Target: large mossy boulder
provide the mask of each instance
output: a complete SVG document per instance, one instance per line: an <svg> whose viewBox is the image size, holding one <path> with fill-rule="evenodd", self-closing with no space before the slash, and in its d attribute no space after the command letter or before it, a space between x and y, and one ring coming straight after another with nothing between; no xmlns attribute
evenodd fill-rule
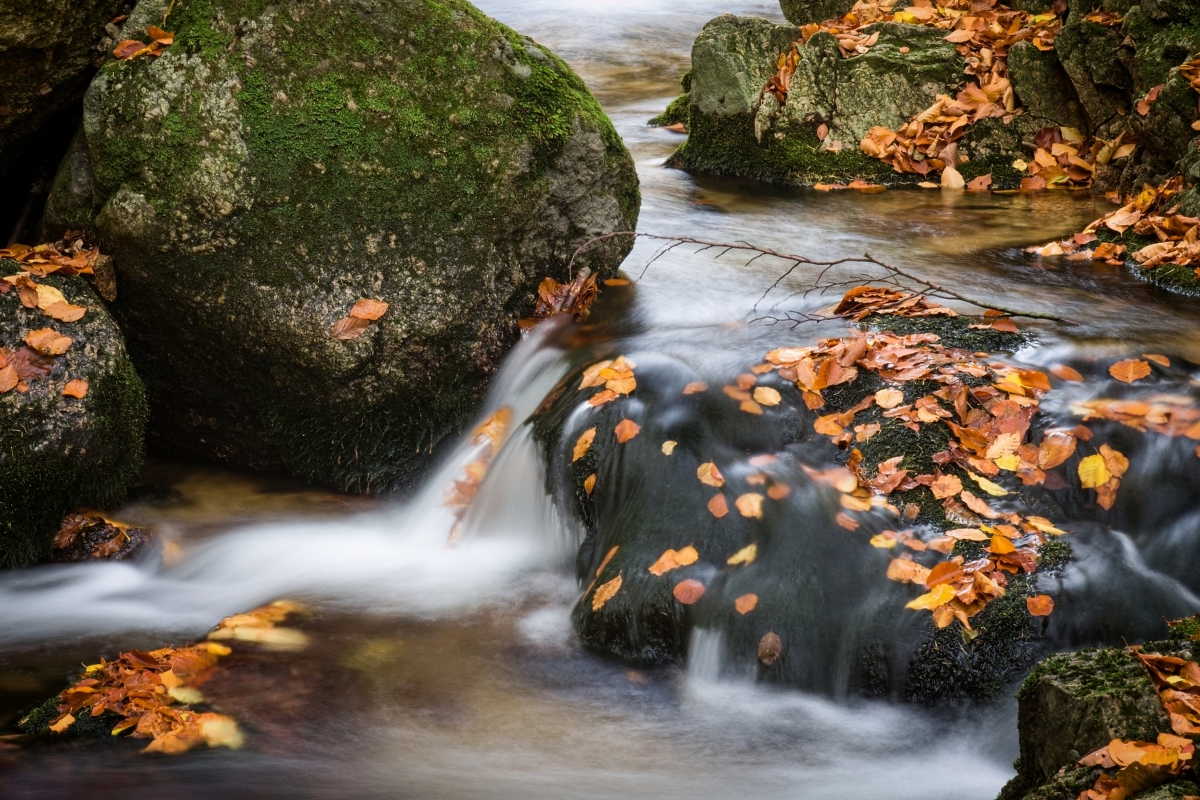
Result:
<svg viewBox="0 0 1200 800"><path fill-rule="evenodd" d="M1017 100L1027 113L1045 120L1050 124L1072 127L1080 131L1090 130L1090 123L1069 76L1064 69L1055 50L1042 51L1031 42L1025 41L1016 44L1009 50L1007 62L1010 77Z"/></svg>
<svg viewBox="0 0 1200 800"><path fill-rule="evenodd" d="M839 19L851 11L855 4L856 0L780 0L781 9L786 19L792 24L800 25L823 22L830 19Z"/></svg>
<svg viewBox="0 0 1200 800"><path fill-rule="evenodd" d="M26 153L44 133L43 126L80 99L92 71L103 62L110 39L105 27L128 4L126 0L5 0L0 6L0 180L18 168Z"/></svg>
<svg viewBox="0 0 1200 800"><path fill-rule="evenodd" d="M598 235L635 227L640 198L634 165L613 127L580 79L555 55L479 12L464 0L246 2L242 0L177 0L168 22L176 41L160 58L107 64L85 98L84 135L57 179L48 234L89 214L58 199L58 187L74 186L82 204L99 210L91 224L115 259L120 293L114 308L151 397L153 445L253 468L277 469L347 490L382 490L412 476L470 418L497 363L517 336L515 319L532 309L535 285L547 275L566 280L568 260L580 245ZM363 336L350 341L334 339L330 330L362 297L384 301L391 307ZM588 249L574 263L607 275L616 269L632 242L622 236ZM163 18L167 0L141 0L126 27L136 31Z"/></svg>
<svg viewBox="0 0 1200 800"><path fill-rule="evenodd" d="M0 350L7 365L25 376L19 385L0 393L0 569L21 566L49 556L54 536L64 515L81 507L111 508L121 503L141 467L147 409L143 386L126 352L121 332L91 289L80 278L51 276L35 281L60 291L69 303L88 308L81 321L60 323L22 305L15 290L0 295ZM55 357L39 356L22 343L28 333L49 327L73 340L64 354ZM69 381L82 380L88 384L83 398L63 395ZM3 275L17 274L20 265L2 260ZM8 384L0 372L0 387Z"/></svg>
<svg viewBox="0 0 1200 800"><path fill-rule="evenodd" d="M736 175L793 184L861 178L888 183L902 178L888 166L861 153L858 143L874 125L895 129L934 102L938 94L952 93L964 81L964 61L941 31L920 26L888 22L866 27L864 33L879 32L878 42L866 53L848 58L841 56L834 36L819 32L797 48L800 58L785 103L763 90L781 54L787 52L798 39L798 29L764 20L723 16L709 22L694 45L689 139L671 161L674 165L706 172ZM828 130L824 140L817 136L822 125Z"/></svg>

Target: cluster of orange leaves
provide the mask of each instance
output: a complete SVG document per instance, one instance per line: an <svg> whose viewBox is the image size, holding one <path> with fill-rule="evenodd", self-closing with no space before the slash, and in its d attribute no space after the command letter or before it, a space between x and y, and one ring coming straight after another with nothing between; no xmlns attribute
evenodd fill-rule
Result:
<svg viewBox="0 0 1200 800"><path fill-rule="evenodd" d="M1127 200L1123 206L1088 225L1084 231L1066 240L1028 249L1028 251L1043 256L1064 256L1077 259L1115 260L1127 251L1124 245L1104 243L1091 250L1084 248L1097 239L1095 232L1102 227L1121 235L1131 229L1138 237L1155 237L1158 241L1129 254L1142 269L1151 269L1168 264L1193 267L1200 281L1200 218L1188 217L1177 213L1177 197L1184 189L1182 176L1174 176L1157 187L1146 185L1139 194Z"/></svg>
<svg viewBox="0 0 1200 800"><path fill-rule="evenodd" d="M886 531L872 539L872 545L889 549L901 545L915 551L934 550L948 554L959 539L983 542L989 557L968 563L957 557L930 570L905 556L893 560L888 573L892 579L924 586L928 591L909 606L931 610L940 628L957 618L968 632L969 622L990 600L1003 595L1007 574L1035 571L1039 545L1063 532L1045 518L997 512L984 497L1006 497L1012 492L990 479L1008 473L1027 485L1064 485L1058 477L1048 482L1048 471L1062 465L1092 433L1084 426L1046 431L1040 444L1026 440L1041 395L1051 389L1050 377L1040 371L1022 369L976 354L943 346L935 333L898 335L869 332L852 337L824 340L811 347L778 349L767 354L765 363L799 388L810 411L825 407L824 389L854 381L862 369L873 372L888 384L850 409L816 417L814 429L851 453L846 467L810 475L839 489L843 510L837 523L851 531L860 527L852 513L880 509L913 520L920 511L913 503L900 510L889 501L889 495L926 486L942 504L947 517L965 526L926 542L908 532ZM917 432L924 425L943 425L950 430L950 446L931 457L940 467L930 474L914 474L902 468L903 454L880 463L873 478L864 473L861 453L855 447L880 433L880 422L854 423L856 415L874 407L881 409L883 419L894 419ZM954 315L952 311L920 296L883 287L859 287L848 292L834 312L858 321L873 313L909 316ZM1081 482L1088 488L1098 488L1098 500L1107 508L1128 462L1105 444L1096 456L1111 474L1089 487L1081 467ZM915 381L941 382L941 388L906 404L903 385ZM1049 597L1029 598L1031 614L1044 615L1053 607ZM980 326L1014 330L1010 319L996 319Z"/></svg>
<svg viewBox="0 0 1200 800"><path fill-rule="evenodd" d="M364 298L357 301L347 316L336 322L331 331L332 338L344 341L357 339L365 333L373 322L381 318L389 308L389 303L377 300Z"/></svg>
<svg viewBox="0 0 1200 800"><path fill-rule="evenodd" d="M1071 408L1072 412L1083 417L1085 422L1095 419L1106 419L1118 422L1139 431L1148 431L1172 437L1184 437L1200 442L1200 408L1196 407L1190 397L1175 395L1152 395L1142 399L1126 399L1122 400L1098 398L1073 404ZM1200 458L1200 444L1196 449L1196 455Z"/></svg>
<svg viewBox="0 0 1200 800"><path fill-rule="evenodd" d="M215 674L219 658L230 654L232 649L216 640L229 639L295 646L304 641L303 633L277 626L300 607L286 601L278 601L267 606L223 620L205 642L178 648L164 648L148 652L133 650L119 655L117 659L88 666L83 677L59 695L58 716L49 726L57 734L67 730L84 714L97 718L108 711L121 718L111 731L114 736L132 729L131 737L152 739L143 752L182 753L199 745L240 747L244 739L235 720L219 713L194 711L193 706L205 702L199 688Z"/></svg>
<svg viewBox="0 0 1200 800"><path fill-rule="evenodd" d="M462 520L489 468L492 461L506 437L513 412L507 405L494 411L475 429L471 443L472 457L463 470L461 477L450 486L445 499L445 505L455 510L455 523L448 538L451 543L457 540L461 532Z"/></svg>
<svg viewBox="0 0 1200 800"><path fill-rule="evenodd" d="M83 509L65 516L53 541L54 551L63 550L71 546L85 530L101 528L114 530L113 536L93 547L90 552L92 558L103 559L121 552L132 541L129 532L132 526L126 523L111 519L100 512L87 509Z"/></svg>
<svg viewBox="0 0 1200 800"><path fill-rule="evenodd" d="M0 278L0 294L7 294L15 289L20 303L26 308L39 310L43 316L64 323L78 322L85 314L88 308L68 303L60 290L50 285L37 283L34 278L57 274L65 276L91 274L101 255L97 247L87 246L77 233L67 233L62 240L33 247L15 244L0 250L0 261L9 260L19 263L21 270L15 274ZM23 339L25 346L14 352L0 346L0 394L13 390L27 393L30 381L42 378L49 374L52 358L64 354L72 345L73 339L50 327L29 331ZM87 381L75 379L67 382L63 390L64 397L82 398L87 394Z"/></svg>
<svg viewBox="0 0 1200 800"><path fill-rule="evenodd" d="M541 321L562 314L568 314L577 322L581 322L589 316L591 306L600 291L596 276L588 270L583 270L569 283L564 284L550 277L544 278L537 288L537 299L533 316L517 320L521 331L529 331ZM623 278L610 278L603 283L607 286L612 287L629 285L629 281Z"/></svg>
<svg viewBox="0 0 1200 800"><path fill-rule="evenodd" d="M161 56L166 47L174 44L174 33L169 33L154 25L149 25L146 30L146 35L150 40L149 45L139 40L127 39L118 43L112 53L115 59L125 61L132 60L142 56L157 57Z"/></svg>

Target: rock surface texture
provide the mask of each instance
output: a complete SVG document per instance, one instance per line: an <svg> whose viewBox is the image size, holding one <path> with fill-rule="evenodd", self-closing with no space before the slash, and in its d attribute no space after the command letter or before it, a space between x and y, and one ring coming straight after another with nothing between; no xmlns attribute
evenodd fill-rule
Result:
<svg viewBox="0 0 1200 800"><path fill-rule="evenodd" d="M0 569L29 564L50 555L52 541L64 514L82 507L112 508L124 502L126 491L141 467L147 410L143 387L126 353L122 335L96 296L81 278L50 276L36 282L59 290L69 303L88 308L82 320L62 324L22 305L14 289L0 296L0 354L15 371L29 375L17 386L0 393ZM39 356L22 343L28 333L49 327L73 339L65 354L53 357ZM87 381L87 391L83 398L63 396L70 380ZM20 271L17 263L0 261L5 276ZM0 388L7 383L0 372Z"/></svg>
<svg viewBox="0 0 1200 800"><path fill-rule="evenodd" d="M60 170L45 227L47 236L86 221L115 259L120 294L114 308L150 393L153 441L185 453L253 468L282 469L300 477L351 491L384 490L410 477L471 415L491 373L516 337L515 319L532 308L534 288L545 275L562 279L575 248L594 236L635 226L640 199L633 161L594 98L562 60L459 0L406 2L178 0L165 26L176 38L161 58L109 63L97 76L86 96L84 130ZM363 297L386 302L390 308L357 339L336 340L330 330ZM631 242L615 239L586 251L575 264L608 274L617 268ZM126 25L126 34L161 22L167 2L142 0Z"/></svg>

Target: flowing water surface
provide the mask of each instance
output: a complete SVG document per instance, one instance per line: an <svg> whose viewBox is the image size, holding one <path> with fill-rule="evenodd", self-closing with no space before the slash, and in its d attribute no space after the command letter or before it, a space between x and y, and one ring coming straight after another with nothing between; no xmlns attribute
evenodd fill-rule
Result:
<svg viewBox="0 0 1200 800"><path fill-rule="evenodd" d="M159 464L148 469L153 490L120 514L128 521L152 525L166 542L161 562L40 568L0 575L0 733L9 732L20 710L58 691L77 665L125 649L196 640L221 617L285 595L310 606L308 649L246 658L204 691L223 710L239 718L249 734L247 748L167 758L141 755L126 745L0 751L0 793L5 797L231 797L594 798L599 797L992 798L1009 776L1016 751L1015 703L929 711L901 704L765 687L722 671L721 641L703 632L694 636L685 666L636 670L583 651L570 628L570 610L580 594L571 563L580 534L549 499L540 450L525 425L514 430L493 463L453 548L445 545L453 522L444 493L472 452L464 441L411 497L390 502L349 499L265 479ZM635 156L643 183L642 231L720 241L743 240L820 259L872 253L976 297L1073 318L1077 326L1033 325L1039 341L1021 356L1039 365L1080 355L1167 351L1200 362L1200 319L1195 302L1166 298L1113 267L1032 262L1020 248L1077 230L1106 209L1090 195L948 195L939 191L821 194L690 175L661 167L681 137L643 125L674 97L694 38L707 19L725 12L781 19L775 3L698 0L483 0L482 9L562 54L593 88ZM549 323L518 345L494 384L488 409L507 405L521 421L596 347L668 357L724 382L777 346L811 341L817 330L770 323L790 309L813 310L830 299L801 296L816 271L797 271L763 302L759 297L784 268L780 263L679 247L650 264L660 242L641 241L624 267L634 286L602 295L585 336ZM1077 573L1077 598L1120 593L1112 566L1162 589L1155 609L1200 610L1200 599L1144 559L1125 534L1114 534L1115 555ZM1176 547L1195 542L1197 520L1177 524Z"/></svg>

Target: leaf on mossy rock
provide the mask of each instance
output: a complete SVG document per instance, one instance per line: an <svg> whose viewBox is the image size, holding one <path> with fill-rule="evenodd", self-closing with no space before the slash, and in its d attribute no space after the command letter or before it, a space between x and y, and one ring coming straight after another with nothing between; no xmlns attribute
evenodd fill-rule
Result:
<svg viewBox="0 0 1200 800"><path fill-rule="evenodd" d="M593 596L592 605L592 611L598 611L608 602L613 598L620 589L623 582L623 578L621 574L602 585L598 586Z"/></svg>

